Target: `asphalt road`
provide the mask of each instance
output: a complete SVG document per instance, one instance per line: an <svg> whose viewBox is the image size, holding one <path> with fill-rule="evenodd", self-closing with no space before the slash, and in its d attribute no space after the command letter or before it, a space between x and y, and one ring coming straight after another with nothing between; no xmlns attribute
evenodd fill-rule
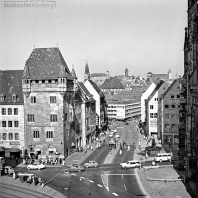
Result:
<svg viewBox="0 0 198 198"><path fill-rule="evenodd" d="M82 162L82 165L90 160L96 160L99 164L99 168L89 168L82 172L78 173L74 173L66 174L63 167L49 167L45 169L40 171L34 170L27 171L26 167L22 168L19 172L26 172L33 173L43 178L46 183L51 187L61 192L67 197L73 198L88 197L98 198L113 197L119 196L124 198L135 197L147 197L141 189L139 185L135 169L131 169L125 170L121 169L120 163L128 161L133 159L134 154L134 150L128 151L124 151L121 156L118 151L113 160L108 164L104 164L105 160L108 155L110 151L108 141L106 141L101 148L97 148L86 160ZM122 128L118 128L118 132L120 136L119 140L119 144L124 142L131 145L135 142L138 146L138 132L137 134L135 123L130 125L126 125ZM151 163L150 161L143 165L150 165Z"/></svg>

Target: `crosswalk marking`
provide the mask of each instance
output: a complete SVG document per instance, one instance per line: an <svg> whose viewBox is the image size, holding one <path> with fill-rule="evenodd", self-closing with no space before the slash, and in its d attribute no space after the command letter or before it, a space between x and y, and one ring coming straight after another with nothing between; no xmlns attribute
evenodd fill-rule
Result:
<svg viewBox="0 0 198 198"><path fill-rule="evenodd" d="M111 193L114 194L112 195L119 196L119 195L115 193Z"/></svg>
<svg viewBox="0 0 198 198"><path fill-rule="evenodd" d="M100 187L102 187L102 185L98 184L96 184Z"/></svg>
<svg viewBox="0 0 198 198"><path fill-rule="evenodd" d="M92 183L94 183L94 181L90 180L88 180Z"/></svg>

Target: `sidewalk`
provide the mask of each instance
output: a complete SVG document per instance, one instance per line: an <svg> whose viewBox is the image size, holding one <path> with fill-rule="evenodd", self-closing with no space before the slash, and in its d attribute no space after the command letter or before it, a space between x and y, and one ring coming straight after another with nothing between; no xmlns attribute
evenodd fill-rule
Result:
<svg viewBox="0 0 198 198"><path fill-rule="evenodd" d="M175 197L186 198L194 197L192 198L198 197L194 195L191 187L192 185L196 191L198 187L193 184L188 184L184 183L178 179L179 175L175 169L169 166L163 168L147 169L145 168L147 167L137 170L140 180L144 189L151 198L171 198ZM143 161L153 161L155 157L153 157L148 156L147 160L144 155L142 155L138 147L135 152L135 159ZM139 139L140 141L141 139L141 148L142 152L148 145L146 140L144 140L143 135L140 134ZM161 144L157 144L158 147L162 146ZM166 152L164 148L164 152Z"/></svg>

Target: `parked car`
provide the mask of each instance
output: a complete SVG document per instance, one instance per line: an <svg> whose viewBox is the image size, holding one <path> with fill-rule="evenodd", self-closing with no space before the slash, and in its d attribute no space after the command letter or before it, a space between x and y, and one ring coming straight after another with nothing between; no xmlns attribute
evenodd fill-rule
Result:
<svg viewBox="0 0 198 198"><path fill-rule="evenodd" d="M34 169L38 169L38 170L46 168L44 164L34 163L32 164L27 165L27 169L29 170Z"/></svg>
<svg viewBox="0 0 198 198"><path fill-rule="evenodd" d="M171 154L169 153L158 153L154 159L156 162L169 161L171 161Z"/></svg>
<svg viewBox="0 0 198 198"><path fill-rule="evenodd" d="M129 168L141 167L141 162L136 160L132 160L125 163L122 163L120 164L122 168L126 169Z"/></svg>
<svg viewBox="0 0 198 198"><path fill-rule="evenodd" d="M72 165L68 165L65 170L65 173L76 172L80 172L85 170L84 166L82 166L78 164L74 164Z"/></svg>
<svg viewBox="0 0 198 198"><path fill-rule="evenodd" d="M99 165L96 161L92 160L90 161L89 162L84 164L84 167L87 168L94 167L98 167Z"/></svg>
<svg viewBox="0 0 198 198"><path fill-rule="evenodd" d="M9 166L5 166L4 169L4 173L8 174L12 174L14 171L13 167Z"/></svg>

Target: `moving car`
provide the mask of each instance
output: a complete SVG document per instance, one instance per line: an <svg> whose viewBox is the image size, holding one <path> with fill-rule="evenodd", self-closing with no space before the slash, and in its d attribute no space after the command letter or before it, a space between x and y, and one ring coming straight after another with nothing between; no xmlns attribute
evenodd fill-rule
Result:
<svg viewBox="0 0 198 198"><path fill-rule="evenodd" d="M98 167L99 165L96 161L92 160L90 161L89 162L84 164L84 167L87 168L94 167Z"/></svg>
<svg viewBox="0 0 198 198"><path fill-rule="evenodd" d="M156 162L169 161L171 161L171 154L169 153L158 153L154 159Z"/></svg>
<svg viewBox="0 0 198 198"><path fill-rule="evenodd" d="M141 165L140 161L134 160L132 160L125 163L122 163L120 164L122 168L126 169L129 168L141 167Z"/></svg>
<svg viewBox="0 0 198 198"><path fill-rule="evenodd" d="M31 164L27 165L27 169L29 170L34 169L38 169L38 170L46 168L44 164L32 163L34 164Z"/></svg>
<svg viewBox="0 0 198 198"><path fill-rule="evenodd" d="M85 170L84 166L82 166L78 164L74 164L72 165L68 165L65 170L65 173L74 172L80 172Z"/></svg>

